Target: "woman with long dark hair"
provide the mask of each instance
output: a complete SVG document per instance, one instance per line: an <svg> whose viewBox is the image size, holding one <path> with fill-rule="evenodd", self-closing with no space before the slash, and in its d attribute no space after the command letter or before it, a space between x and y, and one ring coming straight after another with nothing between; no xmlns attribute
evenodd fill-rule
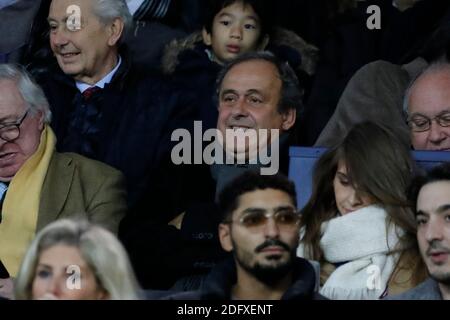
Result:
<svg viewBox="0 0 450 320"><path fill-rule="evenodd" d="M415 219L407 200L406 191L413 174L414 164L408 145L403 144L391 130L372 122L364 122L354 126L340 144L327 151L318 161L314 170L312 196L302 211L301 243L297 255L319 262L321 267L321 293L332 299L376 299L386 295L401 292L413 287L424 279L416 243L416 228Z"/></svg>

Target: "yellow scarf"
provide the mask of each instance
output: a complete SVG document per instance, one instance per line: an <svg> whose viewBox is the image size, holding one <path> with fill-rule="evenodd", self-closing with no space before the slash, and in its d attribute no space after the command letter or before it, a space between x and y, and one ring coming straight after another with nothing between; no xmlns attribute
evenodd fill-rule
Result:
<svg viewBox="0 0 450 320"><path fill-rule="evenodd" d="M15 175L10 183L4 202L2 213L2 221L0 224L0 259L8 271L11 277L15 277L18 271L24 255L30 243L35 237L40 200L41 190L55 146L56 140L55 136L51 128L45 125L37 151L26 161Z"/></svg>

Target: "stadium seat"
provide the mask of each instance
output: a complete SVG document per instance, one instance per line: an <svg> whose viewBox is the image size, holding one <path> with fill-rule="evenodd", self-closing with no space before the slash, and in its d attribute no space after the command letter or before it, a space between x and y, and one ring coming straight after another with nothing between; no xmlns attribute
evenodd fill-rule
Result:
<svg viewBox="0 0 450 320"><path fill-rule="evenodd" d="M289 178L295 183L297 195L298 208L303 208L311 195L312 187L312 175L315 162L327 149L326 148L306 147L291 147L289 151L290 160L289 165ZM427 170L443 162L450 162L450 152L440 151L412 151L414 159L415 159L419 166Z"/></svg>

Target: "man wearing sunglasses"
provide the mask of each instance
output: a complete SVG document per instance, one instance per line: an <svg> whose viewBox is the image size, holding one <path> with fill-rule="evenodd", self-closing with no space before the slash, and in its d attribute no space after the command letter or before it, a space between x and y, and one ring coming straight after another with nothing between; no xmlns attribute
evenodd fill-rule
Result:
<svg viewBox="0 0 450 320"><path fill-rule="evenodd" d="M438 62L431 65L422 72L410 85L405 94L403 109L410 129L410 135L413 148L419 150L450 151L450 64L446 62Z"/></svg>
<svg viewBox="0 0 450 320"><path fill-rule="evenodd" d="M219 205L222 215L222 221L219 227L219 239L224 250L233 255L214 267L207 277L200 291L180 293L171 297L175 299L186 299L245 300L316 299L324 299L315 290L316 277L313 266L304 259L296 257L296 249L299 243L299 223L300 217L296 207L296 196L294 184L281 175L265 176L249 171L238 177L225 187L219 198Z"/></svg>

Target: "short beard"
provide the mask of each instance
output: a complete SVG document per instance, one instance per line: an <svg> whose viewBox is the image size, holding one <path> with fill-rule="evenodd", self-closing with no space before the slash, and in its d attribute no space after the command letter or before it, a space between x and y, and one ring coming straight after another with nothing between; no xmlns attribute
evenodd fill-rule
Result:
<svg viewBox="0 0 450 320"><path fill-rule="evenodd" d="M274 286L281 280L287 276L293 269L294 262L296 255L296 250L293 250L288 246L284 243L278 240L269 240L264 243L256 248L255 251L257 252L261 251L266 247L270 245L277 245L281 246L290 252L289 258L286 262L276 265L261 265L259 262L252 266L247 262L251 260L251 256L247 253L240 257L235 251L234 255L235 259L240 266L246 271L260 281L270 287ZM275 256L270 256L266 258L271 260L275 260L278 258Z"/></svg>
<svg viewBox="0 0 450 320"><path fill-rule="evenodd" d="M431 278L432 278L436 281L445 285L446 286L450 286L450 273L448 272L444 273L438 273L430 274Z"/></svg>
<svg viewBox="0 0 450 320"><path fill-rule="evenodd" d="M442 271L440 272L438 271L432 274L430 271L430 274L431 278L432 278L438 282L448 286L450 285L450 271ZM425 257L430 255L433 249L436 250L440 250L446 252L450 251L448 250L450 249L443 245L440 241L436 240L430 243L424 255ZM448 263L444 268L448 269Z"/></svg>
<svg viewBox="0 0 450 320"><path fill-rule="evenodd" d="M258 263L252 267L245 266L241 264L243 268L261 282L265 284L270 287L273 287L289 274L293 269L293 264L292 259L290 259L284 263L280 265L274 266L264 266Z"/></svg>

